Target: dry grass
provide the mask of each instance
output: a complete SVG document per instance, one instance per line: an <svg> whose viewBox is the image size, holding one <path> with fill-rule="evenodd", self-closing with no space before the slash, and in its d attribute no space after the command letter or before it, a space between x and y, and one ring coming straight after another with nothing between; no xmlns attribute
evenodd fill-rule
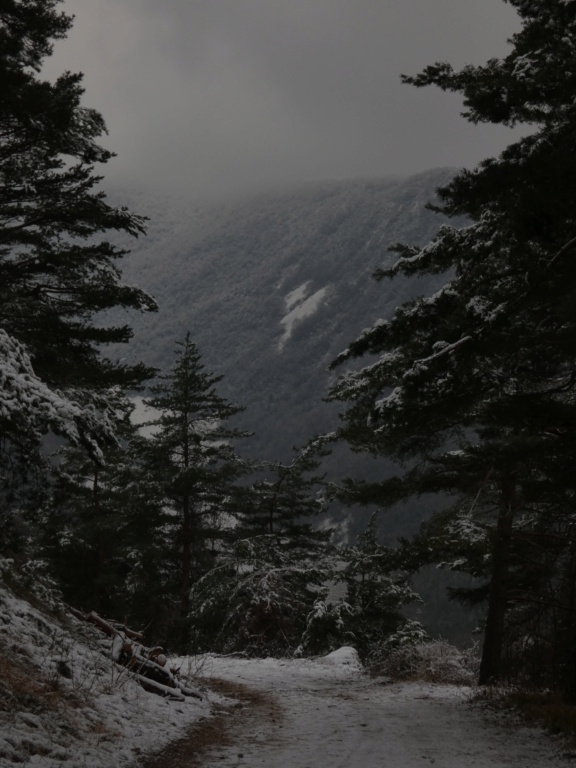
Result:
<svg viewBox="0 0 576 768"><path fill-rule="evenodd" d="M48 708L53 708L58 690L54 680L48 678L30 664L22 651L0 648L0 710L11 711L16 707L21 710L42 710Z"/></svg>
<svg viewBox="0 0 576 768"><path fill-rule="evenodd" d="M566 748L570 750L570 756L576 756L576 707L563 703L560 693L549 691L536 691L515 687L488 686L477 689L474 696L475 703L486 706L494 712L506 713L508 719L511 713L517 716L520 722L527 725L540 727L551 735L559 737Z"/></svg>
<svg viewBox="0 0 576 768"><path fill-rule="evenodd" d="M395 680L414 681L420 681L443 684L472 685L476 680L477 652L476 647L463 651L442 640L436 640L431 642L412 645L406 645L394 650L373 667L372 672L377 675L383 675Z"/></svg>
<svg viewBox="0 0 576 768"><path fill-rule="evenodd" d="M8 649L0 647L0 717L12 717L14 712L27 712L41 716L45 713L51 713L65 729L72 733L77 732L79 727L77 712L84 707L85 703L76 692L60 687L58 675L48 676L33 665L21 649ZM88 724L82 721L82 727L85 732L93 732L99 736L112 735L100 719Z"/></svg>
<svg viewBox="0 0 576 768"><path fill-rule="evenodd" d="M529 723L540 725L552 734L565 736L573 747L576 747L576 708L563 702L560 694L551 692L532 692L519 690L508 694L509 702L521 715Z"/></svg>

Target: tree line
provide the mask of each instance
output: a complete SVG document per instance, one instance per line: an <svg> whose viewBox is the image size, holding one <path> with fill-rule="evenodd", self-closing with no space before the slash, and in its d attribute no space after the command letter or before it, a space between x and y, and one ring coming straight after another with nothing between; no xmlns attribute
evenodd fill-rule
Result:
<svg viewBox="0 0 576 768"><path fill-rule="evenodd" d="M40 76L42 63L70 27L72 19L58 11L59 0L9 0L0 7L0 371L0 537L3 553L47 559L66 599L82 607L128 615L177 649L255 653L319 653L346 642L359 648L364 658L379 658L397 643L422 640L423 629L403 616L401 607L415 598L406 576L431 563L474 576L473 588L453 590L453 598L486 607L480 683L512 677L560 690L568 702L576 701L576 559L574 546L575 288L574 165L576 2L510 0L522 23L506 57L458 70L439 62L404 82L462 93L468 121L530 126L530 132L472 170L460 171L440 192L438 211L467 225L441 227L431 243L393 245L396 262L376 272L375 279L444 274L444 288L398 307L394 315L362 333L332 365L351 367L340 375L327 398L344 404L341 424L334 434L314 438L288 462L241 460L234 446L249 437L232 426L239 408L218 395L219 377L206 371L190 333L177 343L172 370L159 374L142 364L126 365L106 357L106 345L130 342L130 326L102 323L103 312L113 308L155 312L156 304L146 292L123 284L119 264L126 252L105 239L115 232L144 235L146 220L108 202L95 168L113 157L97 143L106 129L101 115L82 105L81 75L66 73L50 84ZM416 536L391 550L378 543L375 518L354 545L336 549L319 521L332 500L389 507L417 496L437 498L431 515ZM354 450L395 459L399 472L376 483L345 479L326 485L321 474L322 458L333 440L345 440ZM152 415L147 435L133 422L129 395L145 386ZM46 436L60 436L66 444L51 458ZM330 599L330 583L343 582L346 596Z"/></svg>

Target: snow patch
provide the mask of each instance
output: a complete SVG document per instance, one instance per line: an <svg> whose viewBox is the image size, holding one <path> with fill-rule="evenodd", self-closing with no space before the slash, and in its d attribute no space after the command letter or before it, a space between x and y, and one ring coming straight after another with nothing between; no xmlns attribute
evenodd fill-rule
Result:
<svg viewBox="0 0 576 768"><path fill-rule="evenodd" d="M317 312L323 301L327 293L328 287L323 287L309 296L307 294L310 284L310 280L285 296L285 305L288 312L279 323L284 327L284 333L279 343L279 349L282 350L292 334L294 326L296 323L313 315Z"/></svg>
<svg viewBox="0 0 576 768"><path fill-rule="evenodd" d="M310 281L307 281L297 288L289 293L285 298L285 305L287 310L290 311L296 306L303 302L306 297L310 283Z"/></svg>
<svg viewBox="0 0 576 768"><path fill-rule="evenodd" d="M358 673L362 673L363 669L356 649L352 647L344 646L330 653L322 659L323 662L336 666L345 667L352 670L356 670Z"/></svg>
<svg viewBox="0 0 576 768"><path fill-rule="evenodd" d="M341 648L325 657L317 659L242 659L209 655L202 658L201 674L249 686L274 698L282 706L282 717L265 719L265 715L237 733L233 745L221 744L203 759L203 768L221 768L225 766L266 766L270 768L339 768L346 766L412 768L434 764L443 768L460 768L473 765L477 768L499 768L512 764L528 768L561 768L567 761L555 754L553 743L536 729L502 727L502 722L490 722L481 709L469 707L470 688L464 685L442 685L423 682L397 684L385 679L372 679L357 668L357 656L352 648Z"/></svg>

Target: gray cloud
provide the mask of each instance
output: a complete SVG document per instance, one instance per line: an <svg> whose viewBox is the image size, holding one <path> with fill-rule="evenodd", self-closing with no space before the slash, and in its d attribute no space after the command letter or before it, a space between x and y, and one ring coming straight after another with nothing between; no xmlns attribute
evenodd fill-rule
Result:
<svg viewBox="0 0 576 768"><path fill-rule="evenodd" d="M440 165L469 165L500 150L511 138L503 128L468 126L459 116L459 98L430 89L418 90L400 84L400 72L413 73L436 60L479 63L506 52L506 39L519 27L514 12L499 0L343 0L67 0L63 7L77 18L68 40L59 44L47 70L52 75L66 69L85 72L86 102L102 111L110 130L109 145L119 155L105 173L114 182L162 186L209 194L220 194L303 180L409 173Z"/></svg>

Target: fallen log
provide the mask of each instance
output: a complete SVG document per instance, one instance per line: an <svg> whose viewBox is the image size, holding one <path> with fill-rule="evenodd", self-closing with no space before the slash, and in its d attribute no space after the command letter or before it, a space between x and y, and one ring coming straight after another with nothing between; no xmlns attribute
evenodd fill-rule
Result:
<svg viewBox="0 0 576 768"><path fill-rule="evenodd" d="M108 622L93 611L87 613L83 613L69 606L69 610L75 617L91 623L95 625L109 636L113 636L119 633L117 629L116 629Z"/></svg>
<svg viewBox="0 0 576 768"><path fill-rule="evenodd" d="M185 701L185 695L177 689L163 685L147 677L137 674L136 677L143 688L148 691L158 694L176 701Z"/></svg>
<svg viewBox="0 0 576 768"><path fill-rule="evenodd" d="M155 680L159 683L172 688L176 687L175 679L171 672L155 662L142 656L136 652L132 656L125 665L139 674L151 679Z"/></svg>
<svg viewBox="0 0 576 768"><path fill-rule="evenodd" d="M183 696L198 698L196 699L203 700L203 695L198 690L191 688L180 681L176 679L177 688L185 695Z"/></svg>
<svg viewBox="0 0 576 768"><path fill-rule="evenodd" d="M114 663L132 673L145 690L164 696L169 696L175 700L182 701L188 696L202 699L202 694L198 691L177 679L175 673L166 667L166 658L163 647L157 646L151 649L146 647L139 642L143 637L142 633L135 632L118 623L106 620L93 611L84 613L69 606L70 612L77 618L95 625L111 639L109 654Z"/></svg>
<svg viewBox="0 0 576 768"><path fill-rule="evenodd" d="M92 611L88 613L84 613L68 605L69 611L77 618L87 621L96 625L103 631L110 636L116 632L120 632L130 639L143 642L145 638L144 634L133 630L129 628L124 624L117 622L109 622L99 616L96 612Z"/></svg>
<svg viewBox="0 0 576 768"><path fill-rule="evenodd" d="M111 625L116 629L120 631L124 634L130 639L135 640L139 642L143 642L145 638L144 634L130 629L124 624L119 623L115 622L111 622Z"/></svg>

